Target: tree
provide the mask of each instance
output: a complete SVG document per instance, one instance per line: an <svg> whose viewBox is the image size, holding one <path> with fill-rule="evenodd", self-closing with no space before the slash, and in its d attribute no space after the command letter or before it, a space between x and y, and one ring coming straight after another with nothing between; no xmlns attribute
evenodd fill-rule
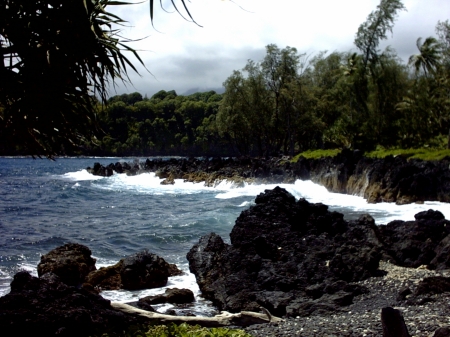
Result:
<svg viewBox="0 0 450 337"><path fill-rule="evenodd" d="M378 48L380 41L387 38L387 32L392 32L394 21L399 10L404 10L405 8L400 0L381 0L376 10L369 15L366 21L358 29L354 43L358 49L362 52L363 60L363 69L367 68L368 64L377 60L379 53Z"/></svg>
<svg viewBox="0 0 450 337"><path fill-rule="evenodd" d="M448 20L443 22L439 21L436 28L436 32L438 36L441 49L442 53L441 64L440 71L441 69L440 83L441 93L440 97L444 104L443 105L446 111L443 115L445 116L443 119L444 123L446 123L448 129L447 148L450 149L450 24Z"/></svg>
<svg viewBox="0 0 450 337"><path fill-rule="evenodd" d="M96 116L96 97L102 102L106 102L108 86L119 80L128 80L127 71L130 68L137 71L132 62L123 54L123 50L131 52L142 63L137 53L126 45L127 40L119 37L119 31L112 25L123 25L124 21L115 15L106 11L107 5L120 5L120 2L104 0L57 0L35 1L2 0L0 6L0 48L2 59L0 63L0 139L7 144L15 144L26 149L30 154L50 156L65 152L93 138L97 129Z"/></svg>
<svg viewBox="0 0 450 337"><path fill-rule="evenodd" d="M409 59L408 64L415 69L416 75L422 69L426 77L430 73L434 73L440 65L441 53L440 44L436 38L432 37L428 37L422 44L422 38L418 38L416 44L419 51L419 54L412 55Z"/></svg>
<svg viewBox="0 0 450 337"><path fill-rule="evenodd" d="M382 86L385 82L381 80L384 72L382 62L383 55L378 48L381 40L387 39L387 33L392 31L397 12L406 9L400 0L381 0L376 10L372 12L364 23L359 26L354 43L361 53L361 63L356 65L360 67L354 74L359 77L354 80L355 85L355 96L357 100L357 106L361 115L363 115L358 117L366 121L371 119L370 113L381 112L380 108L384 99L383 94L387 93L386 88ZM363 139L360 142L359 146L367 149L374 146L370 133L362 132L361 134ZM375 103L376 109L370 110L368 104L370 83L374 85L374 88L377 92L375 96L377 100ZM376 125L371 125L366 131L373 130ZM374 134L380 135L379 131Z"/></svg>
<svg viewBox="0 0 450 337"><path fill-rule="evenodd" d="M282 150L287 153L293 154L298 134L299 121L307 110L306 91L302 89L301 73L306 59L304 54L298 54L295 48L287 47L280 50L275 44L266 46L266 55L261 62L248 61L242 72L236 71L224 82L225 92L216 121L221 134L231 139L241 154L273 155Z"/></svg>

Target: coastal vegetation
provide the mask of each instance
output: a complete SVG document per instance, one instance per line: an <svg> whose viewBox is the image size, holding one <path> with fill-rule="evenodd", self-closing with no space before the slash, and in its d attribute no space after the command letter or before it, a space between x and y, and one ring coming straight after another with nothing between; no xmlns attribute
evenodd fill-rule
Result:
<svg viewBox="0 0 450 337"><path fill-rule="evenodd" d="M102 334L101 337L126 337L130 336L137 337L211 337L250 337L252 336L239 329L219 328L207 328L196 325L191 325L184 323L177 325L173 323L169 325L137 326L133 326L123 333L106 334Z"/></svg>
<svg viewBox="0 0 450 337"><path fill-rule="evenodd" d="M371 158L384 158L388 156L400 156L409 159L416 159L428 161L439 160L446 158L450 158L450 149L432 149L428 148L406 149L389 149L379 148L372 151L365 152L365 156ZM302 152L293 157L291 161L296 162L302 157L308 159L317 159L327 157L334 157L342 151L338 149L324 150L318 149L320 150L310 150Z"/></svg>
<svg viewBox="0 0 450 337"><path fill-rule="evenodd" d="M223 83L225 92L220 94L212 91L183 96L173 91L160 91L149 98L139 93L123 94L107 98L107 84L128 79L127 69L136 70L133 64L122 52L129 51L142 63L137 53L116 37L117 31L110 26L124 21L105 10L108 5L118 5L116 1L94 0L82 6L76 1L65 2L57 1L50 6L43 0L19 8L15 1L6 1L1 12L2 72L0 88L0 155L28 154L52 156L57 154L76 155L143 155L227 156L234 155L268 156L281 154L292 155L305 151L349 148L371 151L377 148L450 148L450 24L448 20L436 24L436 36L417 39L417 53L406 62L398 56L393 46L381 50L379 46L393 28L396 15L405 8L400 0L383 0L356 32L354 43L357 51L324 51L314 55L299 52L293 47L266 46L266 56L261 60L249 60L243 69L234 71ZM92 49L76 48L77 44L89 45ZM77 21L69 20L71 13L77 13ZM30 14L25 17L19 13L25 10ZM88 13L88 18L81 14L80 9Z"/></svg>

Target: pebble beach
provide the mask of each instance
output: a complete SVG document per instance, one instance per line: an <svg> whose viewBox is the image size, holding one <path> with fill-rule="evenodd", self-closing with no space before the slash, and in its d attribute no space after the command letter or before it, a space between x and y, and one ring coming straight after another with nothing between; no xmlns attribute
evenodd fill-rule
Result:
<svg viewBox="0 0 450 337"><path fill-rule="evenodd" d="M299 336L326 336L330 337L339 336L351 337L372 336L382 336L381 311L383 307L392 307L401 311L408 329L409 334L413 337L423 337L433 336L435 331L441 327L450 326L450 293L446 293L427 296L427 301L419 305L408 305L408 295L405 300L399 302L398 297L400 290L408 288L414 292L419 282L426 277L435 276L450 277L450 271L432 271L423 266L415 269L399 267L387 262L380 262L380 270L385 271L386 275L378 277L373 277L357 283L370 289L369 293L356 296L352 304L335 313L305 317L287 318L284 322L254 325L244 329L249 333L256 337Z"/></svg>

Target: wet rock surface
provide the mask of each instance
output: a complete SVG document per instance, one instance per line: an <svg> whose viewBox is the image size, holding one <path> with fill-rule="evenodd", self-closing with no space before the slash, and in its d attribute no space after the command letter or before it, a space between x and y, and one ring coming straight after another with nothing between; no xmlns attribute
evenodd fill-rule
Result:
<svg viewBox="0 0 450 337"><path fill-rule="evenodd" d="M86 277L85 281L95 287L102 290L117 290L119 289L134 290L156 288L165 286L170 276L180 275L182 271L178 269L176 265L167 263L164 259L155 254L143 251L120 260L118 263L112 266L104 267L92 272Z"/></svg>
<svg viewBox="0 0 450 337"><path fill-rule="evenodd" d="M164 294L157 295L140 298L137 304L139 307L147 305L167 303L178 304L184 304L193 302L195 300L193 292L189 289L167 288Z"/></svg>

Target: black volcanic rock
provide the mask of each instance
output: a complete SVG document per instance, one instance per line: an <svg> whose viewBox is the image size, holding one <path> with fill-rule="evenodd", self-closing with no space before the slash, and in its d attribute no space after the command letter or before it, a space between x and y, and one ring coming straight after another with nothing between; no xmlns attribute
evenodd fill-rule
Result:
<svg viewBox="0 0 450 337"><path fill-rule="evenodd" d="M145 303L146 305L166 303L178 304L182 304L194 302L195 300L193 292L189 289L167 288L164 294L162 294L140 298L137 304L139 306L144 306L141 304Z"/></svg>
<svg viewBox="0 0 450 337"><path fill-rule="evenodd" d="M94 163L94 168L86 168L91 174L103 176L110 176L115 172L133 175L145 172L155 172L158 177L166 179L162 184L172 184L176 178L192 182L203 182L210 187L218 181L227 180L240 184L245 181L263 183L293 183L296 179L310 180L323 186L332 192L364 196L367 201L372 203L383 202L395 202L399 204L428 201L450 202L450 162L448 158L438 161L424 161L413 159L409 160L402 156L388 156L384 158L374 158L364 157L362 152L345 149L334 157L327 157L316 159L308 159L301 157L293 164L288 157L254 158L245 157L233 158L206 158L202 159L192 158L171 159L167 160L157 159L148 159L144 162L120 163L111 164L106 167L98 163Z"/></svg>
<svg viewBox="0 0 450 337"><path fill-rule="evenodd" d="M57 248L42 256L37 268L38 274L40 276L50 272L58 276L61 280L63 282L69 285L76 286L84 282L85 277L92 271L96 270L95 264L96 260L91 257L91 250L86 246L74 243L69 243Z"/></svg>
<svg viewBox="0 0 450 337"><path fill-rule="evenodd" d="M145 250L123 259L120 272L123 289L133 290L153 288L161 287L166 285L170 274L170 266L164 259L155 254L149 252Z"/></svg>
<svg viewBox="0 0 450 337"><path fill-rule="evenodd" d="M450 233L450 223L440 212L431 210L416 214L415 221L395 221L378 227L370 215L363 215L357 220L345 222L342 214L328 211L327 205L310 203L303 199L297 200L284 189L277 187L256 196L255 205L240 214L230 234L231 244L227 244L217 235L213 233L202 237L187 255L191 272L195 274L202 294L220 309L234 312L242 310L257 310L261 305L277 316L302 316L332 312L351 304L354 297L369 290L352 283L379 275L378 267L381 257L398 265L408 267L417 267L424 265L437 269L449 269Z"/></svg>
<svg viewBox="0 0 450 337"><path fill-rule="evenodd" d="M195 274L202 294L222 310L236 311L245 310L257 310L258 306L263 306L276 315L295 315L316 310L335 310L340 306L349 304L356 293L360 294L362 290L346 287L348 282L357 281L376 275L382 244L378 238L378 229L370 216L366 216L355 222L344 222L342 214L328 211L327 206L320 204L311 204L302 198L298 201L284 189L277 187L258 196L255 201L256 205L241 213L230 235L231 245L225 244L221 238L213 233L202 237L187 255L191 271ZM327 293L325 289L337 281L342 282L338 290ZM316 287L315 291L311 291L311 286Z"/></svg>
<svg viewBox="0 0 450 337"><path fill-rule="evenodd" d="M28 272L20 272L15 275L11 285L11 292L0 298L0 329L2 336L34 336L85 337L106 332L114 332L121 331L130 325L145 322L141 318L118 311L112 308L109 301L83 287L79 289L63 283L58 276L50 272L46 273L40 278L32 277Z"/></svg>
<svg viewBox="0 0 450 337"><path fill-rule="evenodd" d="M438 211L429 210L415 215L416 221L393 221L385 225L379 226L380 231L386 248L386 253L392 258L394 263L401 266L415 268L424 265L430 265L431 268L438 269L446 269L450 267L450 260L448 255L449 249L450 222L444 218L443 214Z"/></svg>
<svg viewBox="0 0 450 337"><path fill-rule="evenodd" d="M134 290L156 288L166 286L169 276L180 275L182 272L173 264L169 264L162 258L157 255L144 250L144 251L134 254L121 260L116 264L112 266L104 267L90 273L86 278L86 282L97 288L104 290L114 290L121 289Z"/></svg>

